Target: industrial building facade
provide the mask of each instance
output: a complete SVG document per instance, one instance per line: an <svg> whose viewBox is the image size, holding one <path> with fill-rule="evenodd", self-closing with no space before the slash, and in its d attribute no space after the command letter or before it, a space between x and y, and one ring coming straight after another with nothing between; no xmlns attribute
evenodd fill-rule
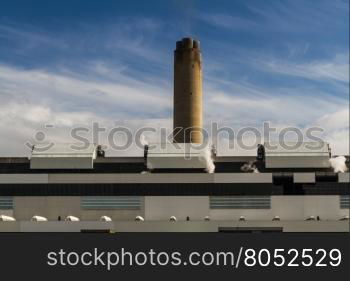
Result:
<svg viewBox="0 0 350 281"><path fill-rule="evenodd" d="M103 157L94 159L94 169L30 169L30 159L22 158L2 158L0 162L0 214L15 218L16 222L0 222L0 231L77 231L101 229L111 231L252 231L256 229L263 231L275 230L290 232L348 232L350 200L349 191L349 173L335 173L330 170L314 171L283 171L276 169L259 173L244 173L238 168L250 161L251 157L217 157L215 173L210 174L196 169L148 172L146 160L141 157L120 158ZM47 218L47 222L33 222L32 218L37 215ZM69 215L80 219L76 222L64 221ZM111 221L100 221L103 216L109 217ZM140 216L144 221L137 220Z"/></svg>

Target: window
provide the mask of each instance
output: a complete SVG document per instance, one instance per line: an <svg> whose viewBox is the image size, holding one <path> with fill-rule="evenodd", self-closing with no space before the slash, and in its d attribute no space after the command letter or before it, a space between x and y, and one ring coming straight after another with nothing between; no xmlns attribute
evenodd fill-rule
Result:
<svg viewBox="0 0 350 281"><path fill-rule="evenodd" d="M0 197L0 210L4 210L13 209L13 197Z"/></svg>
<svg viewBox="0 0 350 281"><path fill-rule="evenodd" d="M341 195L340 198L340 208L343 209L350 209L350 195Z"/></svg>
<svg viewBox="0 0 350 281"><path fill-rule="evenodd" d="M92 196L93 197L82 197L81 204L82 209L89 210L137 210L141 209L142 201L140 196L100 196L96 197Z"/></svg>
<svg viewBox="0 0 350 281"><path fill-rule="evenodd" d="M270 196L211 196L210 199L210 208L213 209L270 209L271 207L271 200Z"/></svg>

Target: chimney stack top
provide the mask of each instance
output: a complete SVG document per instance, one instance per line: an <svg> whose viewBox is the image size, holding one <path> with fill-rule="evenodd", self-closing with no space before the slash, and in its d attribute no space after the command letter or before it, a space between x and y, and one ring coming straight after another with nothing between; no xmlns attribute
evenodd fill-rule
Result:
<svg viewBox="0 0 350 281"><path fill-rule="evenodd" d="M176 42L176 50L188 49L192 49L192 48L196 49L200 49L200 42L197 40L193 40L195 39L188 37L186 37L181 40Z"/></svg>

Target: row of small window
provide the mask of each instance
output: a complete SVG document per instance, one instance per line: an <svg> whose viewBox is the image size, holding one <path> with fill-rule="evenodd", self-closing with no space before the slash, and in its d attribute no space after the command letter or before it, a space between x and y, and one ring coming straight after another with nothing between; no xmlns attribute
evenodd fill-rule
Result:
<svg viewBox="0 0 350 281"><path fill-rule="evenodd" d="M81 209L92 210L119 210L117 209L126 210L138 210L142 208L142 197L138 196L114 196L110 197L82 197L81 204ZM0 197L0 210L5 210L14 209L14 202L13 197Z"/></svg>
<svg viewBox="0 0 350 281"><path fill-rule="evenodd" d="M6 210L13 209L14 207L13 202L13 198L11 197L0 197L0 210Z"/></svg>
<svg viewBox="0 0 350 281"><path fill-rule="evenodd" d="M105 197L100 196L96 197L82 197L81 204L81 208L87 210L138 210L142 209L143 203L142 197L138 196L111 196ZM271 209L271 196L210 196L210 209ZM13 209L14 205L12 197L0 197L0 210ZM340 208L345 209L350 209L350 195L344 195L340 197Z"/></svg>
<svg viewBox="0 0 350 281"><path fill-rule="evenodd" d="M143 201L141 196L110 196L104 197L82 197L81 202L81 208L88 210L138 210L142 208Z"/></svg>
<svg viewBox="0 0 350 281"><path fill-rule="evenodd" d="M271 207L271 197L269 196L211 196L210 199L210 209L270 209Z"/></svg>

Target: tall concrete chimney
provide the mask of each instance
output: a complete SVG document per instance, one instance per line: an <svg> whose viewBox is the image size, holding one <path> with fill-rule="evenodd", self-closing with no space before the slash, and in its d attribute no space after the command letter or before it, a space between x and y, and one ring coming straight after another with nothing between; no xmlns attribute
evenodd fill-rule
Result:
<svg viewBox="0 0 350 281"><path fill-rule="evenodd" d="M202 143L202 77L202 67L200 45L199 41L188 38L184 38L180 41L177 41L176 45L176 49L174 53L174 116L173 120L174 124L174 142L179 143Z"/></svg>

